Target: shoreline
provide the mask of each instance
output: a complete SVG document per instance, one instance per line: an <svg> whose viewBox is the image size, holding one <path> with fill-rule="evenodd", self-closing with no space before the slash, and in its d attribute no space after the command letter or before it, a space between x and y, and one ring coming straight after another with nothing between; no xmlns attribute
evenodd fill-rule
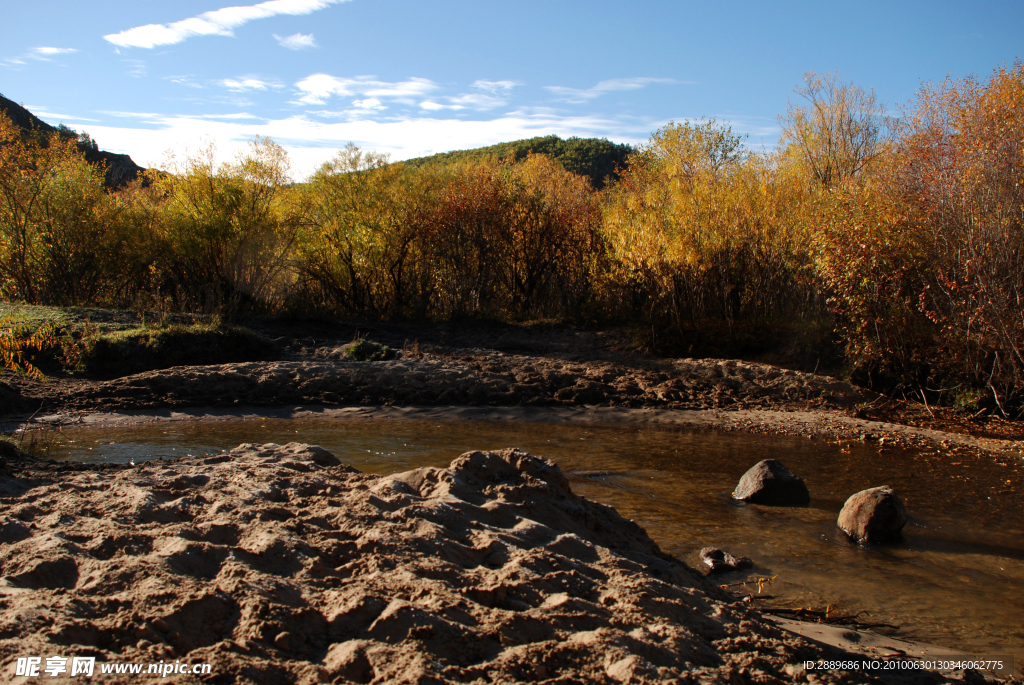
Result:
<svg viewBox="0 0 1024 685"><path fill-rule="evenodd" d="M625 330L583 330L561 325L455 326L339 322L329 325L307 323L296 326L268 323L257 331L273 340L279 355L277 360L163 368L112 378L91 378L63 373L42 383L0 373L0 429L33 418L36 425L79 420L166 420L174 416L206 419L244 414L290 418L299 406L324 417L441 415L485 420L646 421L772 434L809 435L838 440L875 440L882 444L956 451L968 450L1024 458L1024 422L969 418L951 411L890 399L821 372L803 371L769 362L734 359L653 357L633 347ZM390 347L389 360L357 361L348 355L349 342L359 339Z"/></svg>
<svg viewBox="0 0 1024 685"><path fill-rule="evenodd" d="M882 635L868 630L847 626L801 621L782 617L763 611L765 617L777 625L780 629L814 643L842 650L864 661L893 660L908 658L921 661L978 661L998 656L1009 660L1008 665L1004 663L1003 677L1021 675L1021 666L1024 662L1014 654L973 654L935 644ZM954 676L963 669L946 668L936 670L946 676Z"/></svg>
<svg viewBox="0 0 1024 685"><path fill-rule="evenodd" d="M9 419L0 423L5 429L80 426L96 427L148 423L274 418L278 419L363 420L415 420L511 422L515 421L584 424L646 424L768 434L792 435L839 441L875 441L882 448L887 445L913 449L968 450L1024 460L1024 441L988 438L888 422L857 418L836 410L774 409L689 410L677 409L571 406L564 407L369 406L343 407L324 405L286 405L273 407L191 407L88 412L61 412L33 417L29 421Z"/></svg>

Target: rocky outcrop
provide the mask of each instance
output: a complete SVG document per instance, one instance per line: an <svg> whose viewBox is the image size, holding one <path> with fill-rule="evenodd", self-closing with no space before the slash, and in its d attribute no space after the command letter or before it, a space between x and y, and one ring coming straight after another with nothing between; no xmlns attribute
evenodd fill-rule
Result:
<svg viewBox="0 0 1024 685"><path fill-rule="evenodd" d="M0 570L5 588L0 606L0 669L13 673L15 658L27 655L97 656L98 661L211 663L212 681L238 683L409 682L803 682L801 662L824 657L823 650L781 630L662 550L640 528L611 509L575 495L557 465L516 450L465 453L446 469L424 468L384 478L358 473L321 448L295 443L282 446L247 444L212 457L146 463L133 468L27 473L18 479L0 476ZM137 683L138 675L108 675L103 682ZM821 672L817 682L842 682L842 673ZM190 676L171 675L162 682L193 682Z"/></svg>
<svg viewBox="0 0 1024 685"><path fill-rule="evenodd" d="M838 518L838 527L856 541L866 543L881 543L899 540L902 536L902 531L908 519L907 512L901 498L888 485L863 490L853 495L845 502Z"/></svg>
<svg viewBox="0 0 1024 685"><path fill-rule="evenodd" d="M95 165L102 166L105 170L105 185L111 188L119 188L136 179L145 169L139 166L126 154L112 153L84 143L79 143L78 148L87 161ZM0 94L0 111L9 117L15 125L27 131L38 131L48 136L59 132L59 129L44 122L22 106ZM73 131L69 135L74 136Z"/></svg>
<svg viewBox="0 0 1024 685"><path fill-rule="evenodd" d="M786 468L779 460L767 459L759 462L743 474L733 493L735 499L758 504L781 506L802 506L808 504L810 499L809 493L804 481Z"/></svg>
<svg viewBox="0 0 1024 685"><path fill-rule="evenodd" d="M387 361L395 359L400 355L397 351L387 346L365 339L360 339L349 343L332 348L320 348L315 351L313 356L317 359L360 361Z"/></svg>

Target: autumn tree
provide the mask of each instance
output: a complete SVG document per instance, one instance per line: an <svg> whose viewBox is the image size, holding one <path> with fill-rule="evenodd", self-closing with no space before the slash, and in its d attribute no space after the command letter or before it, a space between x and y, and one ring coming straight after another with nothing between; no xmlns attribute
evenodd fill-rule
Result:
<svg viewBox="0 0 1024 685"><path fill-rule="evenodd" d="M743 140L728 127L707 121L699 123L672 124L656 132L632 159L619 184L611 190L605 205L603 229L608 240L615 279L633 293L634 306L645 306L654 326L665 329L666 318L681 337L695 339L708 335L720 340L719 330L724 323L726 337L735 335L736 324L749 328L791 317L807 299L806 268L809 263L806 224L802 219L807 197L806 186L780 155L750 155L744 147Z"/></svg>
<svg viewBox="0 0 1024 685"><path fill-rule="evenodd" d="M416 196L413 184L404 183L402 165L389 165L387 156L364 151L350 143L330 161L321 165L302 192L304 230L301 248L303 259L303 288L311 306L347 315L371 318L402 313L414 297L419 278L414 232L403 219Z"/></svg>
<svg viewBox="0 0 1024 685"><path fill-rule="evenodd" d="M914 210L925 233L928 262L933 265L928 285L920 297L920 306L942 330L953 354L946 361L946 371L982 390L995 410L1005 414L1011 406L1024 404L1024 63L1018 62L1011 68L998 68L987 82L971 77L923 87L901 126L900 164L891 181L901 187L907 203Z"/></svg>
<svg viewBox="0 0 1024 685"><path fill-rule="evenodd" d="M290 180L287 152L270 139L257 136L246 151L239 154L234 162L217 164L213 145L180 161L172 156L162 173L151 174L152 184L161 192L157 240L161 247L158 265L180 306L203 309L227 315L246 309L276 307L284 302L293 276L291 257L298 225L283 200L286 185Z"/></svg>
<svg viewBox="0 0 1024 685"><path fill-rule="evenodd" d="M127 252L140 247L126 242L126 226L121 204L104 189L103 181L104 168L87 163L73 140L54 133L48 135L38 131L20 129L0 112L0 291L3 295L33 303L68 305L98 303L111 298L129 277L134 262Z"/></svg>
<svg viewBox="0 0 1024 685"><path fill-rule="evenodd" d="M874 91L865 91L857 86L841 82L836 72L822 75L809 71L804 77L804 85L796 88L795 92L803 102L795 104L791 99L786 115L780 117L783 133L781 143L794 145L812 176L825 188L830 189L859 174L879 155L887 136L885 110L877 101Z"/></svg>

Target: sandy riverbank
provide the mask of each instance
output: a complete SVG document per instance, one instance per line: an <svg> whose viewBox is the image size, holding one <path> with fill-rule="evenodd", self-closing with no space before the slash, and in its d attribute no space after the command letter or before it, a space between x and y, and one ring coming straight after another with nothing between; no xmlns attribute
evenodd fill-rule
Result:
<svg viewBox="0 0 1024 685"><path fill-rule="evenodd" d="M314 450L248 447L221 461L196 459L112 469L50 467L2 483L0 655L9 666L24 644L40 651L97 656L101 660L209 660L217 682L631 682L675 680L701 682L869 682L865 674L805 673L801 662L864 646L872 656L893 652L869 635L851 642L850 633L767 621L677 561L661 554L645 533L610 510L571 495L556 469L540 479L527 457L506 455L517 467L454 463L449 474L381 479L338 466ZM106 380L60 377L43 384L9 376L0 380L0 418L7 426L102 425L263 417L362 420L411 419L673 424L722 430L791 434L832 441L872 440L880 450L901 445L1024 456L1024 442L864 418L877 396L827 376L732 360L657 360L587 348L562 350L563 335L541 351L461 348L410 353L390 362L339 360L332 345L303 347L285 361L172 368Z"/></svg>
<svg viewBox="0 0 1024 685"><path fill-rule="evenodd" d="M409 406L594 406L677 409L774 408L803 404L809 407L850 407L871 397L868 393L830 377L744 361L705 359L655 359L626 354L609 356L593 351L573 355L549 353L513 354L491 349L447 349L443 352L408 352L391 361L349 361L334 349L318 348L281 361L174 367L103 380L64 376L42 383L8 375L0 389L0 414L203 406L272 406L303 404L346 406L404 405Z"/></svg>

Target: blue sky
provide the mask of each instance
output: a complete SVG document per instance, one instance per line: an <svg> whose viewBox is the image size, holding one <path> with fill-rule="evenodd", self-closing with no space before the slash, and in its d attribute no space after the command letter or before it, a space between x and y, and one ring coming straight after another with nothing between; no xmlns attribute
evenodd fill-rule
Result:
<svg viewBox="0 0 1024 685"><path fill-rule="evenodd" d="M546 134L596 136L638 144L666 122L711 116L748 135L751 145L773 145L779 136L776 119L805 71L838 71L843 79L874 90L890 108L910 101L920 83L975 74L982 77L1024 55L1024 2L744 2L521 0L274 0L246 4L247 0L110 0L102 3L0 0L0 91L48 121L90 132L103 148L129 154L142 165L158 166L169 149L180 154L212 140L226 159L255 135L269 135L289 150L295 178L302 178L349 141L398 159Z"/></svg>

